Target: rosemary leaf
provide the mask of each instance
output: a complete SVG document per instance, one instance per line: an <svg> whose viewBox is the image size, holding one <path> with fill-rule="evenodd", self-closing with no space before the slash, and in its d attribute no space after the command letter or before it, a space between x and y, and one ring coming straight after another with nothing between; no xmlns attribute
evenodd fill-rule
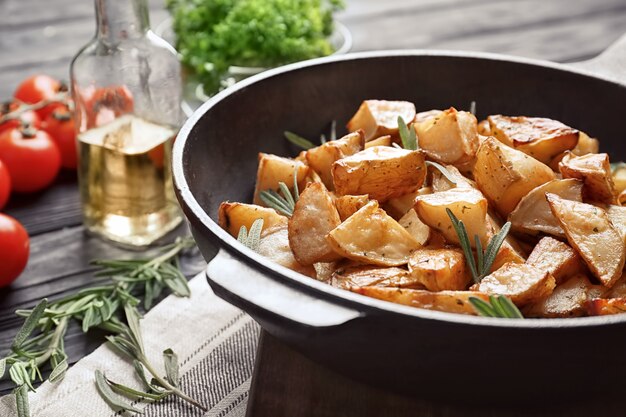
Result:
<svg viewBox="0 0 626 417"><path fill-rule="evenodd" d="M336 120L332 120L331 124L330 135L330 140L333 141L337 139L336 126Z"/></svg>
<svg viewBox="0 0 626 417"><path fill-rule="evenodd" d="M477 266L477 270L482 272L484 269L484 253L482 248L482 244L478 235L475 235L474 238L475 238L476 254L477 261L478 265Z"/></svg>
<svg viewBox="0 0 626 417"><path fill-rule="evenodd" d="M524 318L520 311L510 299L503 295L491 295L488 303L476 297L470 297L469 301L480 316L502 318L518 318L522 319Z"/></svg>
<svg viewBox="0 0 626 417"><path fill-rule="evenodd" d="M404 149L411 150L417 150L418 148L417 137L414 129L412 128L409 129L407 125L401 116L398 116L397 122L398 124L399 133Z"/></svg>
<svg viewBox="0 0 626 417"><path fill-rule="evenodd" d="M470 104L470 107L469 112L474 115L476 115L476 110L477 112L476 105L476 101L472 100Z"/></svg>
<svg viewBox="0 0 626 417"><path fill-rule="evenodd" d="M275 192L272 193L273 189L268 191L262 191L259 195L260 199L269 207L289 217L293 214L293 209L289 207L284 200Z"/></svg>
<svg viewBox="0 0 626 417"><path fill-rule="evenodd" d="M508 222L503 225L501 229L496 235L492 237L488 244L484 257L484 267L481 271L481 279L488 274L500 248L506 238L512 223Z"/></svg>
<svg viewBox="0 0 626 417"><path fill-rule="evenodd" d="M283 195L289 207L293 207L295 206L295 202L293 197L290 191L284 182L280 182L279 184L279 188Z"/></svg>
<svg viewBox="0 0 626 417"><path fill-rule="evenodd" d="M30 377L26 372L26 375L24 374L25 366L22 362L16 362L9 368L9 374L11 379L16 386L22 386L26 384L26 381L30 381Z"/></svg>
<svg viewBox="0 0 626 417"><path fill-rule="evenodd" d="M110 386L107 382L105 375L101 371L97 370L95 372L95 377L97 388L100 393L107 403L114 408L132 412L140 414L143 414L143 411L136 408L126 402L117 394L112 390Z"/></svg>
<svg viewBox="0 0 626 417"><path fill-rule="evenodd" d="M48 378L49 382L53 383L63 378L69 366L67 362L67 357L65 356L61 361L57 363Z"/></svg>
<svg viewBox="0 0 626 417"><path fill-rule="evenodd" d="M107 378L104 378L113 391L119 394L135 399L143 399L153 401L157 401L162 399L166 397L171 394L169 392L165 392L158 394L150 393L136 390L130 387L117 383Z"/></svg>
<svg viewBox="0 0 626 417"><path fill-rule="evenodd" d="M16 406L18 414L18 417L30 417L29 401L28 396L28 388L26 385L22 385L13 390L16 398Z"/></svg>
<svg viewBox="0 0 626 417"><path fill-rule="evenodd" d="M504 309L503 308L499 302L498 298L494 295L490 295L489 298L489 302L492 307L494 312L495 312L496 317L508 317L508 312Z"/></svg>
<svg viewBox="0 0 626 417"><path fill-rule="evenodd" d="M327 140L326 135L322 133L320 136L320 143L323 144L327 142Z"/></svg>
<svg viewBox="0 0 626 417"><path fill-rule="evenodd" d="M134 306L126 305L125 304L124 309L126 317L130 331L130 335L132 336L136 349L138 353L143 354L144 352L144 345L140 325L140 314Z"/></svg>
<svg viewBox="0 0 626 417"><path fill-rule="evenodd" d="M247 229L245 225L242 225L240 228L237 238L238 241L243 244L246 245L247 240L248 236Z"/></svg>
<svg viewBox="0 0 626 417"><path fill-rule="evenodd" d="M506 312L508 318L519 318L523 319L524 317L520 311L517 307L508 297L504 296L498 296L497 299L500 306L502 310Z"/></svg>
<svg viewBox="0 0 626 417"><path fill-rule="evenodd" d="M237 240L252 250L257 251L259 247L262 229L263 229L264 219L260 218L254 221L250 228L249 233L244 225L241 228Z"/></svg>
<svg viewBox="0 0 626 417"><path fill-rule="evenodd" d="M459 237L460 245L464 253L467 262L470 268L471 273L473 278L475 282L478 282L478 276L479 276L467 232L463 222L459 220L449 208L446 208L446 211L451 220L452 225L458 237Z"/></svg>
<svg viewBox="0 0 626 417"><path fill-rule="evenodd" d="M289 131L285 131L284 134L285 138L290 142L295 145L305 150L307 150L315 147L315 146L312 142L297 134Z"/></svg>
<svg viewBox="0 0 626 417"><path fill-rule="evenodd" d="M469 300L475 310L480 316L487 317L497 317L495 312L490 304L476 297L470 297Z"/></svg>
<svg viewBox="0 0 626 417"><path fill-rule="evenodd" d="M23 325L18 332L14 340L11 348L15 351L20 349L21 346L32 333L34 331L43 315L48 305L47 299L42 299L44 300L40 301L30 314Z"/></svg>
<svg viewBox="0 0 626 417"><path fill-rule="evenodd" d="M8 358L2 358L4 359L0 359L0 380L2 379L6 371L7 359Z"/></svg>
<svg viewBox="0 0 626 417"><path fill-rule="evenodd" d="M442 165L438 163L431 161L425 161L426 166L431 166L439 170L446 179L453 184L457 184L456 180L449 170Z"/></svg>
<svg viewBox="0 0 626 417"><path fill-rule="evenodd" d="M179 375L178 356L172 351L174 350L167 348L163 353L164 365L166 373L166 377L169 383L175 387L179 386L178 385Z"/></svg>

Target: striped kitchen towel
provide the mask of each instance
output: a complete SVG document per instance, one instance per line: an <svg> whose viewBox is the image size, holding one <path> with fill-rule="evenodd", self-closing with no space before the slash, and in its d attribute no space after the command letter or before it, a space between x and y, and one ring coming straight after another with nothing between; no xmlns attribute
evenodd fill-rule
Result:
<svg viewBox="0 0 626 417"><path fill-rule="evenodd" d="M154 364L160 364L163 350L171 348L177 353L181 369L181 389L207 407L210 411L204 412L176 398L167 399L156 403L135 402L134 406L142 410L147 417L191 416L196 417L244 417L245 413L260 327L246 314L217 297L212 291L203 272L190 281L192 296L188 298L168 297L147 313L141 322L147 351ZM53 384L46 382L30 395L31 413L32 417L111 417L131 414L113 412L100 396L95 386L94 375L95 370L102 370L110 379L141 390L141 383L135 376L132 364L120 356L106 343L95 351L78 362L68 371L63 380ZM14 396L0 397L0 417L16 417Z"/></svg>

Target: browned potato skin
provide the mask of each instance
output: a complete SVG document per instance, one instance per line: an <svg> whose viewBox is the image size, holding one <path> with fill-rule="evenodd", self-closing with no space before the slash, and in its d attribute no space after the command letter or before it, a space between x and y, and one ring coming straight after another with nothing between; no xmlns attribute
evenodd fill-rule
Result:
<svg viewBox="0 0 626 417"><path fill-rule="evenodd" d="M539 269L549 272L555 279L558 285L572 276L585 270L585 266L577 252L568 245L551 237L544 237L537 244L527 259L526 263Z"/></svg>
<svg viewBox="0 0 626 417"><path fill-rule="evenodd" d="M373 139L365 144L364 148L366 149L377 146L391 146L392 142L392 137L389 135L386 135Z"/></svg>
<svg viewBox="0 0 626 417"><path fill-rule="evenodd" d="M333 164L332 175L335 188L338 195L355 195L368 194L371 199L375 199L381 202L410 193L414 192L422 186L426 175L425 156L419 151L412 151L383 146L370 148L339 160Z"/></svg>
<svg viewBox="0 0 626 417"><path fill-rule="evenodd" d="M304 189L296 203L292 217L288 220L288 232L289 244L297 261L302 265L311 265L318 262L329 262L341 259L341 256L334 252L326 239L326 235L341 223L339 215L330 194L322 183L311 183Z"/></svg>
<svg viewBox="0 0 626 417"><path fill-rule="evenodd" d="M625 246L623 238L611 223L605 210L588 204L562 199L558 195L547 193L546 197L553 213L561 225L567 237L568 242L579 254L592 272L605 286L610 288L621 275L625 260Z"/></svg>
<svg viewBox="0 0 626 417"><path fill-rule="evenodd" d="M220 204L218 212L218 224L224 229L229 232L232 236L237 237L240 229L244 225L248 231L256 219L262 218L264 222L263 227L263 231L278 224L286 224L288 218L279 214L273 209L251 204L224 202Z"/></svg>
<svg viewBox="0 0 626 417"><path fill-rule="evenodd" d="M298 263L294 256L289 244L287 225L280 224L265 230L262 233L258 250L259 254L276 263L285 267L313 278L317 276L314 268L310 266L305 266Z"/></svg>
<svg viewBox="0 0 626 417"><path fill-rule="evenodd" d="M465 290L470 282L470 277L466 268L465 259L463 253L460 249L452 248L447 249L419 249L412 254L409 261L408 266L411 276L413 277L427 289L431 291L456 290Z"/></svg>
<svg viewBox="0 0 626 417"><path fill-rule="evenodd" d="M290 189L293 185L294 170L297 168L297 178L299 187L303 186L309 170L309 167L302 162L293 159L281 157L275 155L263 153L259 153L258 157L259 161L257 173L257 179L255 187L253 203L259 205L264 205L259 196L261 191L270 190L278 190L279 186L279 182L284 182Z"/></svg>
<svg viewBox="0 0 626 417"><path fill-rule="evenodd" d="M621 314L626 312L626 296L621 298L601 299L596 299L588 300L586 304L587 313L592 316L606 315Z"/></svg>
<svg viewBox="0 0 626 417"><path fill-rule="evenodd" d="M586 133L580 131L578 143L575 148L571 150L572 153L579 156L591 153L599 153L599 143L598 139L593 138L589 137Z"/></svg>
<svg viewBox="0 0 626 417"><path fill-rule="evenodd" d="M567 150L571 150L577 145L579 138L579 131L569 127L560 122L551 119L520 116L514 117L499 115L492 115L487 118L490 126L491 133L494 137L507 145L519 150L546 164L550 163L555 156Z"/></svg>
<svg viewBox="0 0 626 417"><path fill-rule="evenodd" d="M351 216L370 201L368 195L346 195L335 198L335 205L339 214L340 218L342 222Z"/></svg>
<svg viewBox="0 0 626 417"><path fill-rule="evenodd" d="M549 192L560 196L565 199L582 202L582 190L583 186L581 181L574 179L555 179L539 186L530 191L527 195L522 198L513 212L511 212L508 218L512 225L513 230L533 235L544 233L564 238L565 235L559 223L554 216L544 195Z"/></svg>
<svg viewBox="0 0 626 417"><path fill-rule="evenodd" d="M584 181L583 194L586 201L595 201L610 204L615 204L617 195L613 181L608 154L603 153L601 154L589 154L582 156L575 156L572 154L566 154L559 164L559 169L564 178L574 178Z"/></svg>
<svg viewBox="0 0 626 417"><path fill-rule="evenodd" d="M377 201L373 200L329 233L327 239L334 251L347 258L373 265L388 266L399 266L407 263L411 254L421 247L420 243L414 238L399 224L378 207Z"/></svg>
<svg viewBox="0 0 626 417"><path fill-rule="evenodd" d="M505 217L512 212L522 198L534 188L551 180L555 179L555 173L547 166L533 158L502 143L491 137L487 137L481 144L476 156L476 162L473 173L476 182L479 188L494 205L501 215Z"/></svg>
<svg viewBox="0 0 626 417"><path fill-rule="evenodd" d="M470 315L478 315L469 301L469 297L475 297L488 302L488 295L475 291L447 291L435 292L424 290L392 288L378 287L352 287L352 291L366 296L404 305L431 310Z"/></svg>
<svg viewBox="0 0 626 417"><path fill-rule="evenodd" d="M429 158L442 163L456 165L466 163L474 157L479 145L477 130L477 121L474 115L468 112L458 111L454 108L451 108L423 122L414 124L420 148L427 154Z"/></svg>
<svg viewBox="0 0 626 417"><path fill-rule="evenodd" d="M478 286L478 290L486 294L497 295L504 295L510 298L512 302L518 306L522 306L541 299L551 294L556 285L555 280L548 272L537 268L527 264L507 263L499 269L482 279Z"/></svg>
<svg viewBox="0 0 626 417"><path fill-rule="evenodd" d="M585 316L587 312L586 305L589 296L597 286L592 284L586 275L582 274L577 274L556 287L552 293L547 297L526 306L523 311L525 317L561 318Z"/></svg>
<svg viewBox="0 0 626 417"><path fill-rule="evenodd" d="M332 179L331 171L333 163L338 160L347 156L352 155L364 149L365 140L364 131L360 129L337 140L327 142L319 146L306 151L306 160L308 164L314 171L318 173L324 184L329 190L333 190L334 185Z"/></svg>
<svg viewBox="0 0 626 417"><path fill-rule="evenodd" d="M414 104L409 102L403 101L369 100L364 100L356 113L348 123L346 127L350 133L359 129L363 129L366 141L385 135L398 136L398 129L397 119L400 115L407 124L415 118L416 112Z"/></svg>
<svg viewBox="0 0 626 417"><path fill-rule="evenodd" d="M337 269L333 274L331 278L331 285L345 289L349 289L353 287L361 287L376 286L423 289L423 286L405 269L397 267L379 267L368 265L358 265Z"/></svg>

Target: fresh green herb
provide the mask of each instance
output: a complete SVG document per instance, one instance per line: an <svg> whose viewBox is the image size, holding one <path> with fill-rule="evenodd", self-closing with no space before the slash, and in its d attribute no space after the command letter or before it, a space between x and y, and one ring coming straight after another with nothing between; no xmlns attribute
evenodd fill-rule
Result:
<svg viewBox="0 0 626 417"><path fill-rule="evenodd" d="M476 297L470 297L469 300L476 312L480 315L486 317L509 318L524 318L522 314L512 301L508 297L501 295L491 295L488 303Z"/></svg>
<svg viewBox="0 0 626 417"><path fill-rule="evenodd" d="M470 106L469 112L474 115L476 115L476 110L477 112L476 105L476 101L471 101Z"/></svg>
<svg viewBox="0 0 626 417"><path fill-rule="evenodd" d="M474 282L479 283L482 279L488 275L499 250L507 235L511 226L510 222L505 223L499 232L494 236L490 240L485 251L483 251L481 241L477 235L473 236L475 240L477 264L472 252L470 240L466 228L462 221L458 219L450 209L446 207L446 211L451 220L453 226L458 237L467 262L469 266Z"/></svg>
<svg viewBox="0 0 626 417"><path fill-rule="evenodd" d="M456 180L449 170L442 165L438 163L430 161L425 162L427 166L431 166L437 169L447 180L453 184L457 184Z"/></svg>
<svg viewBox="0 0 626 417"><path fill-rule="evenodd" d="M284 131L284 135L287 140L293 144L305 150L313 148L316 146L313 142L295 133L288 131Z"/></svg>
<svg viewBox="0 0 626 417"><path fill-rule="evenodd" d="M163 248L155 258L140 260L98 260L93 263L100 268L95 275L111 277L111 283L103 286L88 288L77 293L52 302L43 299L33 310L19 310L15 313L26 320L17 334L8 355L0 361L0 377L4 376L6 369L15 387L18 417L29 417L28 391L34 391L34 384L44 379L40 370L45 365L49 364L52 370L48 378L51 383L62 379L68 367L67 355L64 345L64 337L70 321L74 319L82 324L82 329L86 332L95 327L109 331L113 338L123 340L121 344L143 364L148 361L144 354L139 325L137 306L141 300L134 294L144 289L144 305L147 310L166 287L179 296L189 296L190 292L185 278L180 269L178 257L183 250L194 246L193 238L185 238ZM169 384L163 393L181 396L179 392L170 389ZM118 317L123 310L128 321L128 326Z"/></svg>
<svg viewBox="0 0 626 417"><path fill-rule="evenodd" d="M293 175L293 195L292 193L284 182L279 182L279 189L283 195L274 190L269 190L261 191L259 195L260 199L269 207L289 217L291 217L295 208L295 204L299 198L299 191L297 182L298 170L296 166Z"/></svg>
<svg viewBox="0 0 626 417"><path fill-rule="evenodd" d="M259 246L261 234L264 222L263 218L259 218L254 221L250 228L250 231L248 231L245 225L242 225L239 231L238 235L237 240L252 250L257 251Z"/></svg>
<svg viewBox="0 0 626 417"><path fill-rule="evenodd" d="M398 116L397 123L398 123L399 133L404 149L413 150L418 150L418 145L417 138L415 130L412 128L409 129L407 125L401 116Z"/></svg>
<svg viewBox="0 0 626 417"><path fill-rule="evenodd" d="M205 86L205 92L214 92L221 87L221 81L225 76L230 66L269 67L331 54L334 50L328 39L334 29L333 13L343 7L343 0L167 0L166 5L173 17L173 28L176 34L176 46L182 57L182 62L193 70Z"/></svg>

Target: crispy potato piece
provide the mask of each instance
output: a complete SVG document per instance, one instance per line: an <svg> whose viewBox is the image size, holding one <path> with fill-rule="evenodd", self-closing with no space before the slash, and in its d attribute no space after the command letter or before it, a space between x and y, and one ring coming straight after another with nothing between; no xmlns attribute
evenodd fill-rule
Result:
<svg viewBox="0 0 626 417"><path fill-rule="evenodd" d="M568 245L551 237L543 237L537 244L527 259L526 263L539 269L547 271L553 276L558 284L577 273L579 273L584 270L584 266L580 257L577 252Z"/></svg>
<svg viewBox="0 0 626 417"><path fill-rule="evenodd" d="M370 198L383 202L391 198L398 197L415 191L420 188L424 181L426 174L425 159L424 154L419 151L412 151L383 146L377 146L357 153L337 161L333 164L332 173L335 189L338 195L353 195L368 194Z"/></svg>
<svg viewBox="0 0 626 417"><path fill-rule="evenodd" d="M413 288L424 288L406 269L395 267L379 267L368 265L357 265L337 269L333 274L331 278L331 285L341 288L348 289L355 287L379 286L386 287Z"/></svg>
<svg viewBox="0 0 626 417"><path fill-rule="evenodd" d="M363 129L366 141L385 135L398 135L398 128L397 119L400 115L407 124L415 118L416 112L414 104L409 102L403 101L368 100L363 101L357 112L347 124L347 129L351 132L355 131L359 129Z"/></svg>
<svg viewBox="0 0 626 417"><path fill-rule="evenodd" d="M431 169L432 177L431 185L433 192L437 192L446 191L453 188L461 189L462 188L476 188L476 184L471 180L462 175L458 169L452 165L446 165L445 167L457 184L455 184L449 181L438 169L434 168Z"/></svg>
<svg viewBox="0 0 626 417"><path fill-rule="evenodd" d="M340 218L342 222L344 221L364 206L370 201L368 195L346 195L335 198L335 205L339 214Z"/></svg>
<svg viewBox="0 0 626 417"><path fill-rule="evenodd" d="M552 213L545 197L546 192L553 193L565 199L582 202L582 182L574 179L555 179L539 186L530 191L527 195L522 198L513 212L511 212L508 218L512 225L513 230L533 235L544 233L564 238L565 235L560 225Z"/></svg>
<svg viewBox="0 0 626 417"><path fill-rule="evenodd" d="M330 283L333 274L338 266L339 262L320 262L318 263L314 263L313 266L315 270L316 274L316 279L323 282Z"/></svg>
<svg viewBox="0 0 626 417"><path fill-rule="evenodd" d="M566 154L559 164L560 171L564 178L575 178L583 181L583 193L585 200L597 201L612 204L616 203L616 192L611 173L609 158L607 154L604 153L600 154L589 154L582 156L575 156L572 154Z"/></svg>
<svg viewBox="0 0 626 417"><path fill-rule="evenodd" d="M587 312L590 316L606 315L621 314L626 312L626 297L621 298L601 299L596 299L588 300L586 304Z"/></svg>
<svg viewBox="0 0 626 417"><path fill-rule="evenodd" d="M521 151L546 164L550 163L555 156L567 150L571 150L577 145L579 138L579 131L552 119L520 116L514 117L499 115L492 115L487 118L493 136L500 141L513 148Z"/></svg>
<svg viewBox="0 0 626 417"><path fill-rule="evenodd" d="M381 266L399 266L407 263L410 256L413 252L421 247L420 243L405 229L379 207L374 199L329 233L327 239L333 249L338 253L350 259Z"/></svg>
<svg viewBox="0 0 626 417"><path fill-rule="evenodd" d="M487 201L480 191L473 189L459 189L455 188L447 191L417 197L415 201L415 210L422 222L443 234L447 241L459 244L459 238L445 209L450 209L456 217L463 221L470 237L470 243L475 247L474 235L478 235L484 248L486 245L488 236L487 219Z"/></svg>
<svg viewBox="0 0 626 417"><path fill-rule="evenodd" d="M615 283L612 288L609 289L603 293L598 296L604 298L626 298L626 272L623 272L621 276Z"/></svg>
<svg viewBox="0 0 626 417"><path fill-rule="evenodd" d="M377 146L391 146L392 142L392 137L389 135L385 135L380 137L379 137L370 141L366 143L364 148L366 149Z"/></svg>
<svg viewBox="0 0 626 417"><path fill-rule="evenodd" d="M279 214L273 209L251 204L224 202L220 204L218 212L218 221L219 225L233 236L237 238L241 226L245 226L248 231L254 221L260 218L264 220L263 226L263 230L274 226L278 224L286 224L288 218Z"/></svg>
<svg viewBox="0 0 626 417"><path fill-rule="evenodd" d="M337 140L327 142L317 147L310 149L306 152L306 159L308 164L314 171L318 173L324 184L329 190L333 190L333 184L331 170L333 163L338 160L347 156L352 155L364 149L364 132L360 129Z"/></svg>
<svg viewBox="0 0 626 417"><path fill-rule="evenodd" d="M612 177L615 188L616 194L621 194L626 188L626 165L620 166L616 169L612 171Z"/></svg>
<svg viewBox="0 0 626 417"><path fill-rule="evenodd" d="M443 249L423 249L416 250L412 255L409 260L408 266L410 274L430 291L457 290L465 290L470 282L470 276L467 271L463 252L459 249L455 248Z"/></svg>
<svg viewBox="0 0 626 417"><path fill-rule="evenodd" d="M279 182L284 182L289 188L293 187L294 170L297 168L297 178L299 186L303 186L310 167L303 163L289 158L285 158L270 154L263 153L259 153L259 161L253 203L259 205L264 205L259 196L260 192L271 189L278 190L279 186Z"/></svg>
<svg viewBox="0 0 626 417"><path fill-rule="evenodd" d="M469 297L475 297L488 302L488 296L480 292L472 291L448 291L434 292L426 290L377 287L353 287L352 291L363 295L399 304L407 305L413 307L446 312L470 315L478 315L469 301Z"/></svg>
<svg viewBox="0 0 626 417"><path fill-rule="evenodd" d="M441 115L443 112L442 110L434 109L417 113L413 121L413 122L417 124L425 122L430 120Z"/></svg>
<svg viewBox="0 0 626 417"><path fill-rule="evenodd" d="M288 222L288 231L289 243L296 259L301 265L311 265L318 262L329 262L338 260L342 257L334 252L326 239L326 235L341 223L339 215L330 194L321 183L311 183L304 189L295 205L294 213Z"/></svg>
<svg viewBox="0 0 626 417"><path fill-rule="evenodd" d="M570 278L561 284L556 286L553 292L547 297L526 306L523 312L525 317L538 317L555 318L578 317L586 314L586 303L590 294L595 286L589 281L588 277L583 274L579 274Z"/></svg>
<svg viewBox="0 0 626 417"><path fill-rule="evenodd" d="M304 266L298 263L295 258L289 244L287 225L278 225L263 231L261 237L258 250L259 254L283 266L313 278L317 276L314 268L310 266Z"/></svg>
<svg viewBox="0 0 626 417"><path fill-rule="evenodd" d="M626 207L614 205L608 205L605 210L611 223L615 228L622 236L622 238L626 240Z"/></svg>
<svg viewBox="0 0 626 417"><path fill-rule="evenodd" d="M477 121L474 115L468 112L458 111L454 108L450 108L435 117L414 125L418 138L420 148L432 159L445 164L450 164L457 165L468 161L474 157L479 145L477 134Z"/></svg>
<svg viewBox="0 0 626 417"><path fill-rule="evenodd" d="M412 209L415 203L415 198L420 195L426 195L432 193L432 189L429 187L422 187L416 191L411 193L406 194L402 196L390 199L384 203L384 208L387 213L395 219L399 219Z"/></svg>
<svg viewBox="0 0 626 417"><path fill-rule="evenodd" d="M484 140L480 146L477 154L475 167L473 172L476 183L480 189L495 206L502 216L506 217L516 207L520 200L534 188L551 180L555 179L555 174L550 168L535 159L500 142L490 136Z"/></svg>
<svg viewBox="0 0 626 417"><path fill-rule="evenodd" d="M563 199L556 195L548 193L546 197L553 213L561 225L569 243L581 256L591 271L605 286L610 288L621 275L625 260L625 244L620 233L612 225L605 210L588 204Z"/></svg>
<svg viewBox="0 0 626 417"><path fill-rule="evenodd" d="M404 228L423 246L428 240L430 236L431 231L430 227L423 223L419 218L416 213L414 209L410 209L398 222Z"/></svg>
<svg viewBox="0 0 626 417"><path fill-rule="evenodd" d="M571 150L572 153L579 156L592 153L599 153L599 143L598 139L592 138L585 133L581 131L579 134L579 138L578 143L575 148Z"/></svg>
<svg viewBox="0 0 626 417"><path fill-rule="evenodd" d="M507 263L499 269L482 279L478 286L478 290L486 294L494 295L498 294L507 296L518 306L522 306L531 302L539 300L551 294L556 285L555 280L550 273L527 264L511 263Z"/></svg>
<svg viewBox="0 0 626 417"><path fill-rule="evenodd" d="M493 133L490 126L489 120L484 120L480 121L477 126L477 130L479 134L479 135L486 136L493 136Z"/></svg>

